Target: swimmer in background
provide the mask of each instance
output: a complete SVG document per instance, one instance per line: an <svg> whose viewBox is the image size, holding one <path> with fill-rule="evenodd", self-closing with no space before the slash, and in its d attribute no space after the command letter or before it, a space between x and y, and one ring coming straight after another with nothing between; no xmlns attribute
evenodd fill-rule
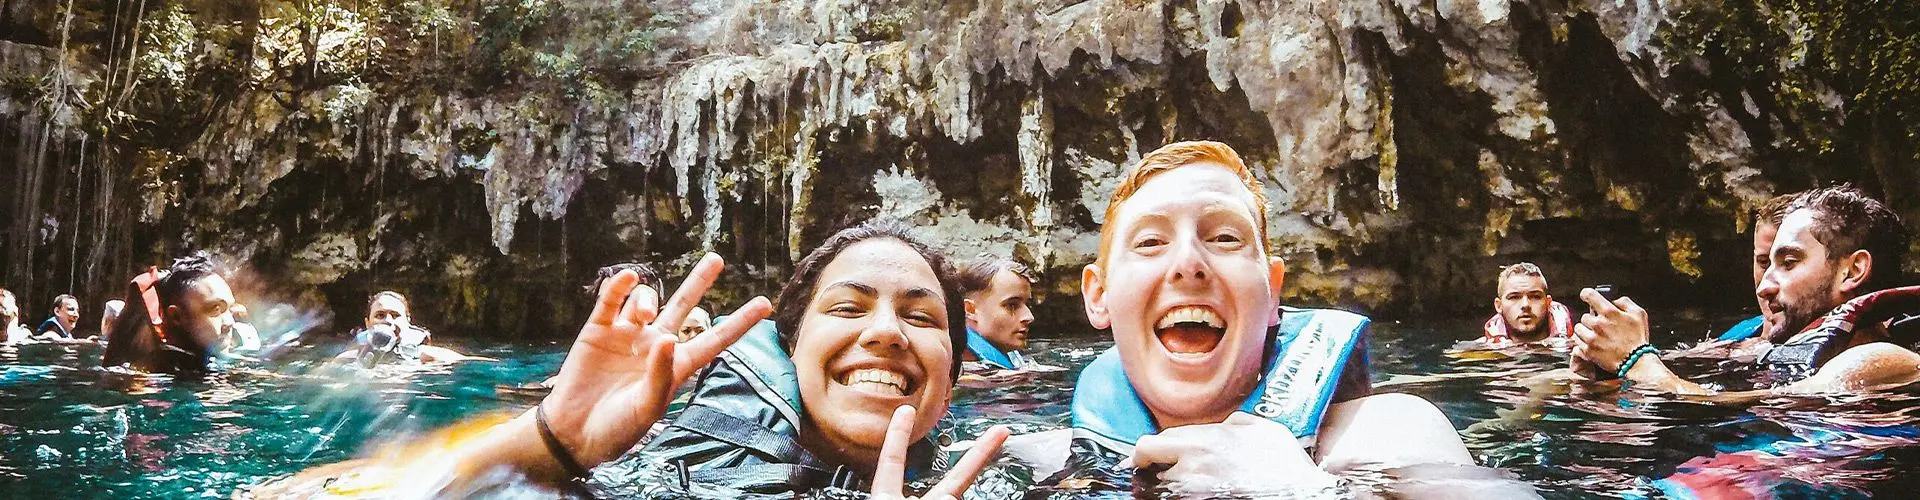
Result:
<svg viewBox="0 0 1920 500"><path fill-rule="evenodd" d="M410 304L404 295L394 291L379 291L370 296L365 325L355 336L355 346L337 356L335 363L357 362L364 367L371 367L385 361L394 360L409 363L446 363L473 360L491 361L491 358L464 355L453 350L427 344L431 336L431 332L411 323Z"/></svg>
<svg viewBox="0 0 1920 500"><path fill-rule="evenodd" d="M26 342L30 339L32 332L19 322L19 309L14 294L8 290L0 287L0 323L0 327L4 327L4 331L0 333L0 338L7 344L12 344Z"/></svg>
<svg viewBox="0 0 1920 500"><path fill-rule="evenodd" d="M1028 346L1029 326L1035 320L1031 308L1032 297L1030 284L1033 280L1030 269L1017 261L1002 257L984 256L959 271L957 278L966 316L967 342L963 351L963 382L996 381L1001 377L1017 376L1024 373L1058 371L1062 368L1032 362L1021 352Z"/></svg>
<svg viewBox="0 0 1920 500"><path fill-rule="evenodd" d="M1750 363L1762 366L1774 375L1773 387L1731 394L1684 379L1665 365L1661 352L1650 343L1648 312L1626 297L1610 301L1590 288L1580 293L1593 312L1583 316L1576 332L1573 356L1600 368L1598 375L1627 379L1635 389L1689 395L1713 395L1732 400L1782 394L1860 393L1920 382L1920 321L1913 321L1920 313L1905 299L1913 294L1901 266L1909 239L1898 215L1879 201L1854 188L1841 186L1800 192L1786 210L1769 253L1770 262L1755 293L1764 302L1765 328L1753 341L1773 344ZM1871 317L1893 320L1865 323L1825 321L1830 313L1864 312L1868 309L1882 309ZM1725 359L1743 359L1728 351Z"/></svg>
<svg viewBox="0 0 1920 500"><path fill-rule="evenodd" d="M1800 192L1773 197L1763 204L1755 213L1752 258L1752 278L1755 291L1759 289L1765 273L1771 262L1770 252L1788 208ZM1740 342L1756 338L1767 329L1769 316L1776 320L1781 319L1769 309L1770 304L1756 294L1756 299L1761 314L1736 324L1713 340L1728 342Z"/></svg>
<svg viewBox="0 0 1920 500"><path fill-rule="evenodd" d="M677 333L678 340L683 343L691 340L710 328L712 323L710 315L706 310L698 306L694 306L689 312Z"/></svg>
<svg viewBox="0 0 1920 500"><path fill-rule="evenodd" d="M1570 340L1574 321L1567 307L1553 300L1543 272L1533 263L1522 262L1502 268L1494 300L1495 315L1484 324L1482 341L1490 347L1499 348L1525 344L1547 344L1564 348Z"/></svg>
<svg viewBox="0 0 1920 500"><path fill-rule="evenodd" d="M1034 319L1030 306L1032 277L1026 266L1007 258L987 257L966 266L959 274L959 285L966 314L967 344L963 359L981 366L969 366L969 371L988 369L1008 370L1023 368L1028 362L1021 352L1027 345L1030 324Z"/></svg>
<svg viewBox="0 0 1920 500"><path fill-rule="evenodd" d="M58 295L53 301L51 316L40 324L36 330L35 337L40 340L53 341L69 341L77 339L73 332L80 314L77 297L67 294Z"/></svg>

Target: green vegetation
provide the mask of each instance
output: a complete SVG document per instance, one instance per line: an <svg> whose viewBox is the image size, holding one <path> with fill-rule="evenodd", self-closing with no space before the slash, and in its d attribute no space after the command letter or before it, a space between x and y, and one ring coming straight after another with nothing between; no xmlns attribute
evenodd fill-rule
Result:
<svg viewBox="0 0 1920 500"><path fill-rule="evenodd" d="M1706 75L1720 86L1750 93L1760 119L1779 119L1783 134L1772 144L1791 152L1824 155L1855 146L1834 144L1848 135L1829 128L1848 126L1850 122L1878 122L1897 125L1863 135L1889 132L1903 137L1906 147L1900 153L1909 159L1920 159L1920 94L1920 4L1905 0L1733 0L1716 6L1695 8L1679 15L1663 44L1671 54L1705 59L1716 74ZM1736 110L1747 105L1735 100L1726 106Z"/></svg>

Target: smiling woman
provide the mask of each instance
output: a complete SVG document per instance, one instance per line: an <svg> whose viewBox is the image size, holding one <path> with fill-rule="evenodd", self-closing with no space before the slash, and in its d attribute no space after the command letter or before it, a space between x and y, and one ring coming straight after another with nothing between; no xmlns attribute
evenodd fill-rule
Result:
<svg viewBox="0 0 1920 500"><path fill-rule="evenodd" d="M877 498L901 497L906 477L932 469L936 450L926 439L946 412L959 364L954 349L964 336L955 288L943 258L893 224L870 223L839 232L798 264L774 311L764 298L754 298L702 335L680 343L676 330L719 274L722 260L711 254L700 260L679 290L663 304L633 271L621 271L602 286L595 308L556 377L553 392L531 411L478 432L460 431L486 425L461 426L418 445L431 451L317 468L252 493L262 498L312 485L336 494L387 496L464 496L518 477L562 485L590 475L604 485L632 475L618 471L641 467L671 467L680 481L662 486L685 494L712 485L759 493L803 492L820 488L865 486ZM927 495L960 497L1007 436L1006 429L991 428ZM702 373L687 407L641 450L633 451L655 421L663 417L673 391L697 371Z"/></svg>
<svg viewBox="0 0 1920 500"><path fill-rule="evenodd" d="M871 222L838 232L796 265L796 272L782 292L771 317L722 355L696 389L687 409L641 452L609 465L600 478L643 477L624 470L664 463L679 468L690 483L708 483L751 492L791 492L829 486L848 487L884 476L879 464L892 462L900 471L926 472L936 454L929 435L946 412L960 363L953 349L964 342L965 331L956 288L943 257L907 235L902 226ZM904 440L888 434L893 425L905 428ZM917 408L908 418L895 414L903 406ZM895 444L898 453L889 459L882 451ZM885 481L871 481L878 491Z"/></svg>

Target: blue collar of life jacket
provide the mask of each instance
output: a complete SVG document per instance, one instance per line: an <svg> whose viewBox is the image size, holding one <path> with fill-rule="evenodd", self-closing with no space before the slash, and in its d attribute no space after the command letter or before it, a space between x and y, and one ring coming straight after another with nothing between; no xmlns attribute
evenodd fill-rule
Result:
<svg viewBox="0 0 1920 500"><path fill-rule="evenodd" d="M1311 441L1317 434L1320 421L1331 400L1348 356L1362 337L1370 320L1362 315L1335 310L1282 307L1283 314L1272 355L1266 361L1267 370L1256 387L1238 410L1285 425L1304 441ZM1160 431L1124 372L1117 350L1110 347L1082 370L1073 395L1071 415L1074 438L1086 438L1109 450L1129 451L1139 438Z"/></svg>
<svg viewBox="0 0 1920 500"><path fill-rule="evenodd" d="M1015 361L1006 353L1002 351L982 335L969 326L966 330L967 338L967 348L982 362L995 368L1004 369L1018 369L1020 364Z"/></svg>
<svg viewBox="0 0 1920 500"><path fill-rule="evenodd" d="M1741 341L1753 338L1759 335L1764 322L1764 316L1755 316L1739 323L1731 327L1716 338L1715 341Z"/></svg>

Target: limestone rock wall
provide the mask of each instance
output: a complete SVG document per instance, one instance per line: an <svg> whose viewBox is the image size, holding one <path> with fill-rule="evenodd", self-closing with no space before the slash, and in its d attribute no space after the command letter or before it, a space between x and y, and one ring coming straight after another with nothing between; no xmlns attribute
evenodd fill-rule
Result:
<svg viewBox="0 0 1920 500"><path fill-rule="evenodd" d="M547 337L568 333L587 305L579 289L598 266L622 260L653 261L674 276L706 249L735 263L716 303L773 293L794 260L842 224L878 215L912 220L925 237L964 259L982 251L1017 255L1042 269L1043 324L1079 329L1078 268L1092 259L1105 201L1125 166L1167 141L1214 138L1236 146L1268 185L1272 250L1289 261L1292 299L1388 314L1481 314L1500 263L1539 261L1563 295L1578 285L1613 281L1656 303L1727 308L1747 305L1745 213L1773 194L1843 180L1885 195L1911 217L1916 213L1912 113L1920 99L1838 70L1849 46L1818 33L1837 24L1897 35L1913 26L1867 22L1911 7L1838 5L1839 21L1765 2L1059 1L374 1L361 3L18 1L0 3L0 154L16 184L4 191L6 280L31 305L71 289L105 300L132 271L189 249L209 249L243 272L243 294L356 316L366 292L391 287L414 295L421 322L460 334ZM1914 69L1919 48L1887 67Z"/></svg>

